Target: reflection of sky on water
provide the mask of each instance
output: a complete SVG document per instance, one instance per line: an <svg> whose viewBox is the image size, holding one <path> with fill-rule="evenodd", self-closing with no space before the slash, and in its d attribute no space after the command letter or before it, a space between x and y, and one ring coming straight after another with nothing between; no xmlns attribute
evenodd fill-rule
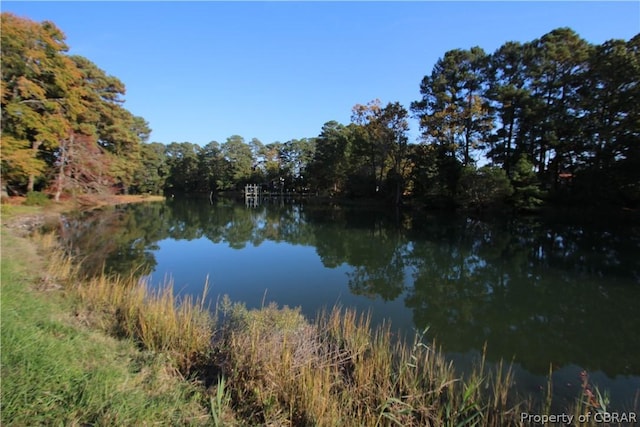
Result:
<svg viewBox="0 0 640 427"><path fill-rule="evenodd" d="M373 323L377 324L386 319L393 319L392 329L412 330L413 324L411 311L404 306L403 295L393 301L385 301L378 296L362 296L351 293L348 286L348 274L354 267L343 264L335 268L325 268L314 247L264 241L257 246L249 245L240 250L231 249L227 243L213 243L204 237L188 241L168 239L158 242L158 248L154 253L158 266L151 274L151 283L155 285L165 283L167 278L171 278L176 292L182 294L201 295L204 282L209 280L209 300L213 305L218 298L226 294L234 301L243 302L250 308L258 308L264 303L275 301L281 306L301 307L307 318L313 319L319 311L325 308L330 309L337 304L347 307L357 307L361 310L370 310Z"/></svg>

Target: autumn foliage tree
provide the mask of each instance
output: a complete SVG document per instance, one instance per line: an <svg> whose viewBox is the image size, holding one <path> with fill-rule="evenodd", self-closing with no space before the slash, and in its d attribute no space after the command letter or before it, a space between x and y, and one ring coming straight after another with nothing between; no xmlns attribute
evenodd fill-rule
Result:
<svg viewBox="0 0 640 427"><path fill-rule="evenodd" d="M379 99L375 99L365 105L357 103L352 109L351 124L352 146L350 151L351 159L350 163L359 169L360 181L365 184L364 195L382 194L390 196L395 202L399 203L406 176L406 167L408 159L408 139L407 135L408 127L408 112L399 102L389 103L383 107Z"/></svg>
<svg viewBox="0 0 640 427"><path fill-rule="evenodd" d="M33 191L37 183L45 178L48 170L47 157L59 147L60 140L68 134L68 125L64 116L63 105L70 61L63 54L67 49L63 35L50 21L39 24L2 12L1 19L2 85L1 89L2 103L2 177L5 185L15 185Z"/></svg>
<svg viewBox="0 0 640 427"><path fill-rule="evenodd" d="M90 192L127 191L140 164L140 144L149 134L148 124L141 118L135 117L122 106L125 87L117 78L108 75L85 57L68 55L64 34L52 23L47 21L39 23L7 13L2 13L1 51L2 55L2 181L6 188L18 192L48 189L57 199L65 192Z"/></svg>

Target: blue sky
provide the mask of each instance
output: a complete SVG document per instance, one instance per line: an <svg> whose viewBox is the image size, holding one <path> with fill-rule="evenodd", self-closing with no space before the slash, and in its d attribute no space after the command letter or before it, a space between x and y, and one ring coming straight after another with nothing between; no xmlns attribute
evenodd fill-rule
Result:
<svg viewBox="0 0 640 427"><path fill-rule="evenodd" d="M147 119L153 131L150 140L166 143L187 141L203 145L214 140L221 142L237 133L247 140L256 137L264 143L317 136L323 124L331 119L348 124L352 105L378 98L384 103L398 101L408 108L411 102L418 99L420 81L447 50L479 46L491 53L506 41L531 41L558 27L568 26L589 42L597 44L613 38L629 39L640 32L640 2L342 2L18 2L2 1L1 9L36 21L51 20L66 34L71 53L84 56L125 83L127 90L125 106L133 113ZM417 125L412 120L411 139L418 137Z"/></svg>

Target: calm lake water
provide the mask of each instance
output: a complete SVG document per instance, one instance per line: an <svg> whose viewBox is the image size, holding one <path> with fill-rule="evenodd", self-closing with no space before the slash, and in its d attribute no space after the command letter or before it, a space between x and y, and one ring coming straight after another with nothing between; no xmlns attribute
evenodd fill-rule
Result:
<svg viewBox="0 0 640 427"><path fill-rule="evenodd" d="M616 220L556 217L474 219L459 215L413 215L367 209L274 203L252 207L226 200L212 205L206 200L173 199L165 202L122 206L67 217L62 228L63 239L85 258L85 267L91 271L107 270L127 274L133 269L156 285L172 279L177 293L199 295L208 277L212 306L222 294L255 308L275 300L279 305L298 306L312 320L320 309L338 304L370 312L374 323L391 320L393 329L405 335L428 327L427 338L435 338L459 368L464 370L487 342L488 361L513 361L519 390L541 397L550 365L553 371L554 389L559 405L580 395L579 372L587 370L593 383L610 391L614 408L629 409L640 392L640 224Z"/></svg>

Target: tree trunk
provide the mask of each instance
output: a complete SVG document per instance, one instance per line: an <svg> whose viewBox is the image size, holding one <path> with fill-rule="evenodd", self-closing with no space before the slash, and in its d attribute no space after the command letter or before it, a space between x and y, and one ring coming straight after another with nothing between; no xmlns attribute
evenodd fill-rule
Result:
<svg viewBox="0 0 640 427"><path fill-rule="evenodd" d="M34 191L35 181L35 175L33 174L29 174L27 188L27 192L32 192Z"/></svg>
<svg viewBox="0 0 640 427"><path fill-rule="evenodd" d="M27 192L33 192L35 188L35 183L36 177L35 173L30 173L28 177L27 190ZM39 141L33 141L32 146L32 155L34 159L37 157L39 147L43 143Z"/></svg>
<svg viewBox="0 0 640 427"><path fill-rule="evenodd" d="M508 177L511 177L511 146L512 142L514 125L515 117L515 108L512 107L510 120L509 123L509 129L507 137L507 141L505 149L505 170ZM516 103L513 100L512 103Z"/></svg>
<svg viewBox="0 0 640 427"><path fill-rule="evenodd" d="M56 191L53 199L57 202L59 201L61 194L63 190L65 173L65 167L67 160L68 155L67 150L66 141L62 141L60 145L60 155L58 172L56 180ZM73 134L71 134L69 138L69 145L73 143Z"/></svg>

